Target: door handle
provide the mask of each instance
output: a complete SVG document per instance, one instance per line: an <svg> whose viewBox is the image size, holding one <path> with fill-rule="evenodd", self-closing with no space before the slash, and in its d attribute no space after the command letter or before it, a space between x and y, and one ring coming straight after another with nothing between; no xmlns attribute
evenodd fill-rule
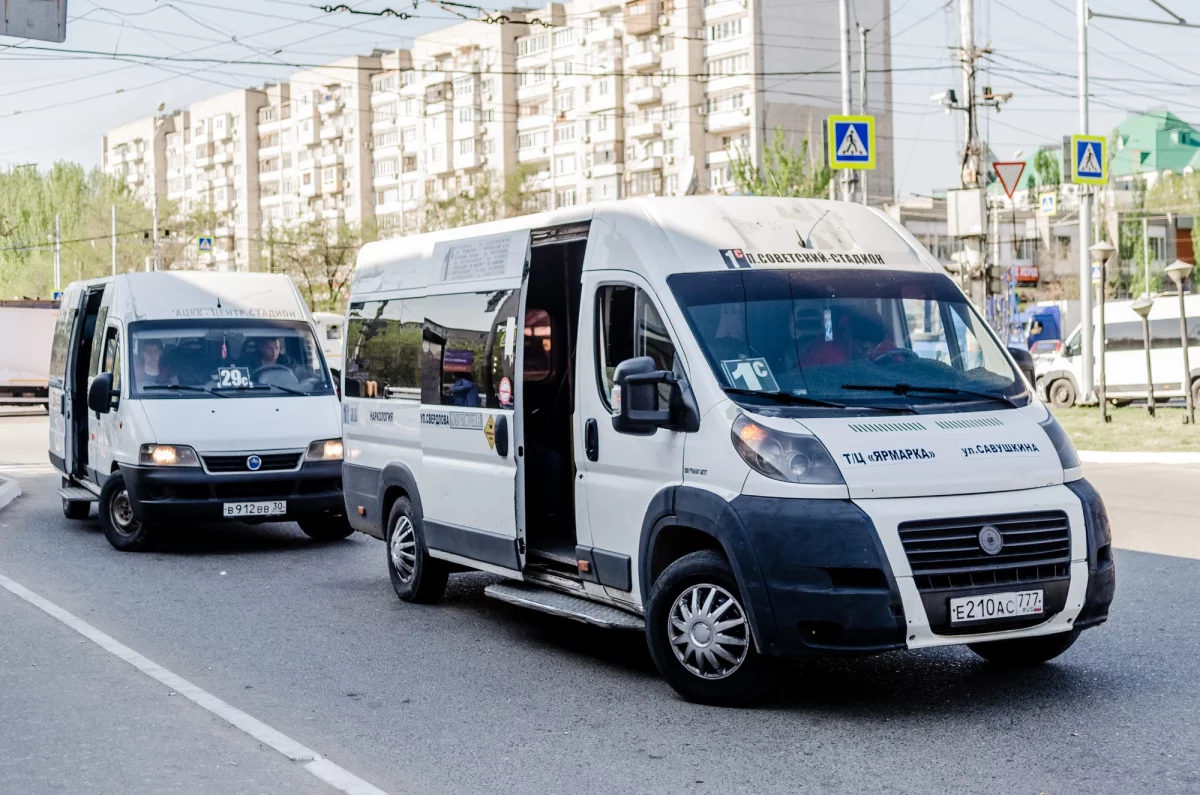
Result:
<svg viewBox="0 0 1200 795"><path fill-rule="evenodd" d="M507 458L509 446L508 421L506 416L502 414L497 416L494 428L494 433L495 449L498 455L503 458Z"/></svg>
<svg viewBox="0 0 1200 795"><path fill-rule="evenodd" d="M598 460L598 425L597 420L593 418L588 418L585 423L585 452L588 459L594 462Z"/></svg>

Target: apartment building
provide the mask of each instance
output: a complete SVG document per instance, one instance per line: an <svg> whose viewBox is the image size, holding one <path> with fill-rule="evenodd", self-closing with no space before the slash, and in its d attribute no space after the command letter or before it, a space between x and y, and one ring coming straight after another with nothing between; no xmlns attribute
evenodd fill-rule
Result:
<svg viewBox="0 0 1200 795"><path fill-rule="evenodd" d="M213 229L216 250L200 263L221 269L254 267L272 230L307 221L355 224L375 220L387 236L419 231L428 202L472 193L486 180L501 182L519 167L531 174L526 182L528 210L631 197L734 192L731 159L742 150L761 163L763 148L780 126L794 146L807 138L815 157L821 157L824 117L840 110L837 0L806 0L803 10L771 0L578 0L508 13L508 25L467 21L415 38L411 48L354 57L292 75L289 82L227 93L160 120L144 119L116 129L105 137L105 167L148 199L152 183L186 213L208 205L223 221ZM868 33L868 112L877 117L877 168L868 175L868 193L880 203L893 195L889 0L857 0L857 18L876 27Z"/></svg>

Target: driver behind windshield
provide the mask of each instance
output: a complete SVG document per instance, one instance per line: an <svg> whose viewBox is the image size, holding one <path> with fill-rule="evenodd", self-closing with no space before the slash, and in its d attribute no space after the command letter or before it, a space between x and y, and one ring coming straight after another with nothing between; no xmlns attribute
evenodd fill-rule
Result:
<svg viewBox="0 0 1200 795"><path fill-rule="evenodd" d="M296 363L292 358L282 351L282 343L278 337L259 338L254 354L248 357L246 364L253 372L263 368L272 367L286 368L294 371Z"/></svg>
<svg viewBox="0 0 1200 795"><path fill-rule="evenodd" d="M887 353L896 350L894 343L888 338L886 326L878 316L855 311L835 308L833 312L832 339L826 340L823 335L807 347L800 356L800 364L805 367L822 365L843 364L853 361L874 360Z"/></svg>

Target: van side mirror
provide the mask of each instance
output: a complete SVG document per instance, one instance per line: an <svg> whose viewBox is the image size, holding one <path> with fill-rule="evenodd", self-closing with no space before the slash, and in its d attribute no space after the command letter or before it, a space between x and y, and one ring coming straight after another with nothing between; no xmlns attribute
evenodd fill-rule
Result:
<svg viewBox="0 0 1200 795"><path fill-rule="evenodd" d="M107 413L111 410L113 393L112 386L113 377L111 373L101 373L94 378L88 391L87 402L89 410L102 414Z"/></svg>
<svg viewBox="0 0 1200 795"><path fill-rule="evenodd" d="M1032 355L1028 350L1018 347L1010 347L1007 349L1019 368L1031 385L1035 382L1035 363Z"/></svg>
<svg viewBox="0 0 1200 795"><path fill-rule="evenodd" d="M612 424L617 432L634 435L653 435L658 428L688 432L693 432L699 429L699 413L694 396L687 381L672 371L656 370L652 357L638 357L620 362L615 371L612 398L613 409ZM669 385L669 396L664 406L660 387L664 384Z"/></svg>

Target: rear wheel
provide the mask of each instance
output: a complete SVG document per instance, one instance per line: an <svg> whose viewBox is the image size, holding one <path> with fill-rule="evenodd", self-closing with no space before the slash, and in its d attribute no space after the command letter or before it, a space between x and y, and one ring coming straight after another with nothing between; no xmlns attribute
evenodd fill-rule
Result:
<svg viewBox="0 0 1200 795"><path fill-rule="evenodd" d="M144 551L150 548L153 542L153 534L149 525L136 519L132 507L132 500L120 472L115 472L106 480L99 499L99 516L101 525L107 539L114 548L123 551Z"/></svg>
<svg viewBox="0 0 1200 795"><path fill-rule="evenodd" d="M353 529L345 515L339 514L334 516L313 516L298 520L301 530L314 540L319 541L331 541L345 539L353 533Z"/></svg>
<svg viewBox="0 0 1200 795"><path fill-rule="evenodd" d="M967 644L972 651L989 662L1014 667L1038 665L1058 657L1073 645L1082 630L1073 629L1066 632L1027 638Z"/></svg>
<svg viewBox="0 0 1200 795"><path fill-rule="evenodd" d="M410 501L402 496L393 505L389 515L386 538L388 572L395 592L400 599L407 602L429 604L438 602L444 594L448 580L449 564L430 556L424 542L419 520Z"/></svg>
<svg viewBox="0 0 1200 795"><path fill-rule="evenodd" d="M749 621L734 574L725 558L717 552L706 550L688 554L669 565L655 583L650 594L646 616L646 636L651 655L661 675L682 696L689 701L720 706L734 706L754 700L766 690L771 680L772 664L755 649Z"/></svg>
<svg viewBox="0 0 1200 795"><path fill-rule="evenodd" d="M1049 385L1048 394L1049 400L1052 406L1056 408L1067 408L1073 406L1076 400L1076 390L1072 383L1067 378L1061 378L1054 381Z"/></svg>

